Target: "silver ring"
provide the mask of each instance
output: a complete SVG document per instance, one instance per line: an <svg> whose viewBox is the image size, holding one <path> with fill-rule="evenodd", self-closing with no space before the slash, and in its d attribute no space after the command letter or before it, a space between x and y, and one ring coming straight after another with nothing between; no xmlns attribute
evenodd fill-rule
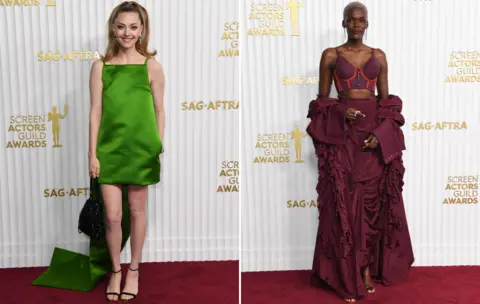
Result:
<svg viewBox="0 0 480 304"><path fill-rule="evenodd" d="M354 115L357 116L357 115L359 112L360 111L356 111Z"/></svg>

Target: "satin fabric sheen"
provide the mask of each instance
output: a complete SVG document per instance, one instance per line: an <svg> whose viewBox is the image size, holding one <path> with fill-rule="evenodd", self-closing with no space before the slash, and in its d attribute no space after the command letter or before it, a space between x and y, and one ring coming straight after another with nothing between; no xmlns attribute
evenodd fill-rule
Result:
<svg viewBox="0 0 480 304"><path fill-rule="evenodd" d="M122 251L130 235L130 212L128 202L128 184L145 185L158 183L160 179L160 167L159 154L164 150L158 133L152 95L149 82L146 60L144 64L112 65L104 65L102 73L103 86L102 109L102 118L99 131L97 147L97 154L100 164L99 184L122 184ZM88 291L93 289L102 277L112 270L108 248L105 240L96 240L90 239L89 255L86 255L55 247L49 268L31 284L35 285L82 291ZM103 205L103 196L99 195L100 199Z"/></svg>
<svg viewBox="0 0 480 304"><path fill-rule="evenodd" d="M155 184L160 181L160 163L159 156L162 151L162 144L158 132L153 99L149 82L147 65L145 60L145 64L103 65L103 85L102 118L98 135L97 154L100 164L99 184L125 184L146 185Z"/></svg>
<svg viewBox="0 0 480 304"><path fill-rule="evenodd" d="M90 239L89 251L89 255L82 254L56 247L53 254L50 265L46 271L36 278L32 285L58 288L63 289L82 291L89 291L95 288L102 277L112 270L112 267L106 240L98 240ZM121 248L123 249L130 235L130 213L128 201L128 185L122 186L122 243ZM100 199L103 205L103 200L100 194Z"/></svg>

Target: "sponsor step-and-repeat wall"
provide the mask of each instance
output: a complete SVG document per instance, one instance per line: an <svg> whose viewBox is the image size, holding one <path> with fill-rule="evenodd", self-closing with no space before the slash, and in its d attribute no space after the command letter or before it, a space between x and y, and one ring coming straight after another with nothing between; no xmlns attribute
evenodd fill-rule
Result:
<svg viewBox="0 0 480 304"><path fill-rule="evenodd" d="M478 227L480 212L479 196L480 166L478 155L480 148L480 100L478 96L480 81L480 42L476 37L476 14L480 9L480 3L475 0L422 0L378 1L368 0L363 2L369 9L369 26L365 39L367 45L381 49L386 53L389 66L389 81L390 93L400 96L404 103L406 150L404 156L406 168L404 198L416 259L415 265L443 265L480 264L480 233ZM241 9L241 93L243 101L241 115L241 159L242 185L241 201L242 253L242 271L305 269L311 268L318 222L316 183L318 179L316 158L311 140L305 131L309 121L306 117L310 101L316 98L318 90L320 57L324 48L342 45L346 40L342 26L343 8L351 1L343 0L281 0L267 1L246 0ZM333 87L331 97L337 97Z"/></svg>
<svg viewBox="0 0 480 304"><path fill-rule="evenodd" d="M0 0L0 68L0 95L2 111L0 118L0 267L48 266L54 246L88 254L88 238L77 232L78 214L89 194L88 160L89 90L89 76L92 63L105 52L108 16L120 0L44 0L22 1ZM237 0L181 1L137 1L149 11L151 29L150 48L158 51L156 58L163 66L166 78L165 103L166 114L165 153L161 155L162 170L160 183L150 187L148 202L148 231L142 261L233 260L239 256L239 93L239 49L238 4ZM122 254L122 261L128 261L130 250L129 243Z"/></svg>
<svg viewBox="0 0 480 304"><path fill-rule="evenodd" d="M306 132L308 103L317 96L319 57L325 48L342 44L345 40L341 22L346 0L273 0L139 1L149 11L151 22L150 48L158 51L157 60L163 64L167 81L165 96L166 119L165 152L161 157L162 166L161 183L150 188L148 207L148 232L143 261L224 260L239 258L239 212L242 219L242 269L248 270L310 269L317 227L316 160L311 141ZM2 104L0 119L0 249L0 267L47 266L55 246L79 252L88 253L88 239L77 232L78 213L88 195L88 159L89 77L91 65L106 49L106 20L118 1L33 0L29 1L0 0L0 93ZM366 38L367 44L385 51L389 64L390 93L398 95L404 100L405 132L407 148L404 158L406 168L404 196L417 265L479 264L479 192L480 166L478 157L480 132L478 89L480 82L480 43L475 37L475 21L480 3L474 0L425 0L363 1L369 9L370 26ZM240 172L242 177L241 200L239 210ZM128 245L121 258L128 261ZM239 90L241 72L242 102ZM243 128L239 129L239 111Z"/></svg>

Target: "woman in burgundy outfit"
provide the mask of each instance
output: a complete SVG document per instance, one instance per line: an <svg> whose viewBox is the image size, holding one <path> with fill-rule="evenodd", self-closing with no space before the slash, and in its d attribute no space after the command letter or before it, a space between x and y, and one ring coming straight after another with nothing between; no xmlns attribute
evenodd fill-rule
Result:
<svg viewBox="0 0 480 304"><path fill-rule="evenodd" d="M401 114L402 102L400 98L388 93L387 60L383 50L370 48L363 43L363 37L368 25L366 6L358 2L354 2L345 7L343 25L348 37L347 42L339 47L324 50L320 63L320 78L318 98L310 103L308 116L311 120L307 130L313 141L318 159L319 180L317 185L319 216L319 222L313 264L313 278L328 285L348 302L353 302L369 293L375 293L374 281L388 285L404 279L414 261L413 252L402 197L404 168L402 160L402 152L405 148L403 133L400 128L405 122ZM329 98L332 80L336 86L338 98ZM379 96L374 96L376 88Z"/></svg>

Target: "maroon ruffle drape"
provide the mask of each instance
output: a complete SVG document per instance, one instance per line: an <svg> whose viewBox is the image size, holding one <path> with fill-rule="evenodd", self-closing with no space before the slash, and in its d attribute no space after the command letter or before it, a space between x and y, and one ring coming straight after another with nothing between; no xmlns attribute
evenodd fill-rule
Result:
<svg viewBox="0 0 480 304"><path fill-rule="evenodd" d="M310 103L308 116L311 120L307 130L313 141L318 161L318 181L317 185L319 216L319 223L313 262L313 276L323 281L331 287L342 297L360 297L365 295L361 273L364 268L368 266L373 277L383 284L388 285L403 279L407 273L414 260L413 252L402 198L403 178L405 170L402 160L402 152L405 148L404 138L401 128L405 122L401 112L403 103L399 97L391 95L387 99L377 100L351 100L327 98L318 98ZM346 108L354 108L364 113L366 117L359 117L353 122L346 122L345 117ZM373 132L380 143L376 149L363 149L364 140Z"/></svg>

